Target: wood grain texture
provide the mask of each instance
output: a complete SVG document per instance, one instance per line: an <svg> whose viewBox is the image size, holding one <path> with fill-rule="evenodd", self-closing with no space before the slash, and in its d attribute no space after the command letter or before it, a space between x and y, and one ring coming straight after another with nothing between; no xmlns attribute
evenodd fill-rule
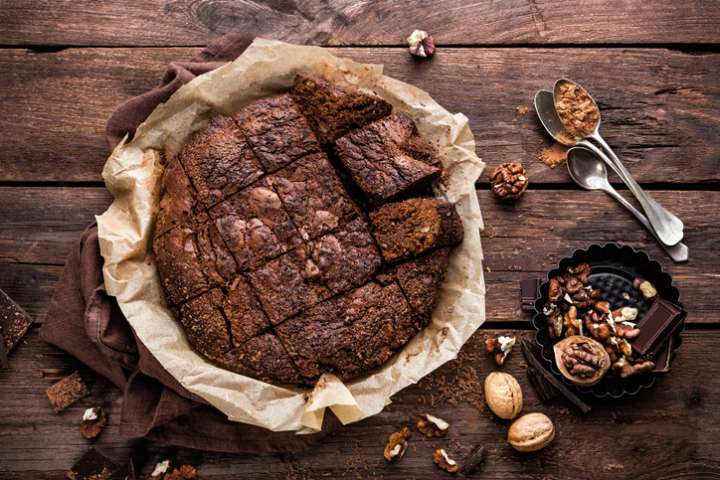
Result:
<svg viewBox="0 0 720 480"><path fill-rule="evenodd" d="M569 43L717 43L720 39L716 26L720 20L720 11L713 2L694 0L679 3L672 0L656 0L652 2L630 2L619 0L572 1L550 0L515 0L497 1L443 0L428 3L418 0L398 2L390 0L359 2L348 0L272 0L235 2L228 0L152 0L97 2L91 0L40 2L29 0L17 0L0 4L0 43L11 45L203 45L216 36L229 32L254 32L261 36L299 43L330 45L399 45L416 27L432 32L440 45L534 44Z"/></svg>
<svg viewBox="0 0 720 480"><path fill-rule="evenodd" d="M479 190L479 197L486 227L482 238L487 279L488 320L494 322L510 322L526 318L519 310L517 291L519 279L529 276L542 277L564 257L571 255L574 250L596 243L621 242L646 251L650 256L659 260L672 275L690 312L688 323L717 323L720 301L716 295L708 295L708 285L712 285L720 275L720 261L716 254L720 245L720 192L692 191L652 191L658 201L672 209L685 223L685 242L689 246L691 259L687 264L673 264L646 231L621 207L603 193L572 190L545 191L530 189L517 204L498 203L488 190ZM0 232L0 287L32 313L39 322L43 321L50 295L69 251L87 225L94 221L94 215L102 213L112 200L105 188L0 187L0 216L3 220L3 228Z"/></svg>
<svg viewBox="0 0 720 480"><path fill-rule="evenodd" d="M532 97L537 89L551 87L553 80L562 75L578 80L592 90L603 110L603 134L639 182L720 183L720 139L715 132L720 126L720 87L715 77L720 68L720 54L695 55L664 49L445 49L430 62L418 64L401 48L351 48L331 50L335 53L366 63L383 63L387 74L426 90L449 111L467 114L476 139L478 153L491 166L504 161L523 161L528 168L532 183L565 183L571 181L562 167L551 171L535 157L547 139L532 110ZM0 50L0 83L5 99L0 105L0 127L5 133L0 140L0 181L100 181L101 168L109 152L104 140L104 124L117 104L155 85L169 61L188 59L199 49L118 49L75 49L39 54L24 50ZM527 114L518 114L516 106L527 107Z"/></svg>
<svg viewBox="0 0 720 480"><path fill-rule="evenodd" d="M660 378L654 388L628 400L612 402L593 401L593 411L586 417L580 417L561 399L542 405L527 380L524 361L517 346L501 369L516 376L524 391L524 412L544 411L556 424L557 438L546 450L532 454L517 454L504 442L509 422L498 420L484 407L481 388L461 399L451 393L460 379L480 386L488 372L497 369L481 348L484 335L501 332L481 330L466 344L459 359L446 364L418 384L400 392L380 415L341 429L318 448L294 455L264 456L233 455L165 448L144 442L133 444L119 436L118 425L121 402L117 391L92 373L81 370L93 393L61 414L53 414L43 392L55 379L41 376L42 369L55 368L66 374L78 367L74 360L42 342L34 331L12 356L9 369L0 373L0 469L4 479L57 479L90 446L76 431L84 408L100 404L109 412L109 424L94 446L119 462L134 453L143 473L148 474L154 463L170 456L198 466L202 479L251 478L275 479L318 478L378 479L449 478L432 464L431 453L435 447L445 447L453 456L479 443L486 447L489 453L483 470L471 478L495 479L586 478L600 479L635 478L646 480L696 478L719 478L720 462L717 454L720 436L719 397L715 394L720 388L720 365L713 359L720 346L720 332L713 330L687 331L670 374ZM381 458L386 435L428 411L447 420L452 425L447 439L428 440L415 431L404 459L390 466Z"/></svg>

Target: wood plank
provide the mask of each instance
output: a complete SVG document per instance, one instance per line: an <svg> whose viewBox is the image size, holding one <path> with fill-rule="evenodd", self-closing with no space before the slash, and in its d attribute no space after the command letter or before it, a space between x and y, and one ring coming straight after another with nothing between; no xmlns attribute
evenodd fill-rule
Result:
<svg viewBox="0 0 720 480"><path fill-rule="evenodd" d="M672 0L657 0L651 3L606 0L594 2L549 0L543 1L511 0L502 2L459 0L443 0L430 3L418 1L328 2L317 0L298 2L264 1L245 2L174 0L122 0L98 3L91 0L44 2L21 0L0 5L0 43L10 45L164 45L203 45L213 38L227 32L254 32L260 36L295 42L328 45L400 45L413 29L420 28L433 32L440 44L484 45L491 44L608 43L717 43L720 39L717 27L720 22L720 13L713 3L694 0L679 3Z"/></svg>
<svg viewBox="0 0 720 480"><path fill-rule="evenodd" d="M551 171L535 158L546 138L532 110L532 97L537 89L550 87L554 79L562 75L574 78L588 86L599 100L603 111L603 133L640 183L672 183L719 182L720 141L715 133L719 125L720 93L715 73L720 70L720 54L695 55L664 49L446 49L430 63L417 63L401 48L331 50L336 54L371 63L383 63L388 74L424 89L449 110L467 114L477 142L477 152L491 167L503 161L523 161L528 168L532 183L566 183L571 181L562 167ZM168 62L190 58L198 49L118 49L72 49L54 53L38 54L22 50L0 50L0 83L5 99L0 105L0 127L5 133L0 140L0 181L98 181L108 152L104 139L104 123L118 103L155 85ZM515 107L527 107L529 112L520 116Z"/></svg>
<svg viewBox="0 0 720 480"><path fill-rule="evenodd" d="M646 231L614 201L602 193L571 190L546 191L530 189L517 205L497 202L488 190L480 190L479 195L486 228L482 235L487 273L488 320L494 322L511 322L527 318L518 308L517 288L520 279L529 276L542 277L563 258L594 243L621 242L644 250L663 265L672 275L690 312L688 323L718 323L720 300L707 292L720 276L720 260L715 253L720 247L720 192L692 191L653 191L658 201L674 210L686 223L685 240L690 249L691 262L681 265L673 264ZM35 316L37 321L43 321L50 295L69 251L86 226L109 205L111 198L105 188L2 187L0 191L0 214L4 227L0 233L0 286Z"/></svg>
<svg viewBox="0 0 720 480"><path fill-rule="evenodd" d="M203 479L223 479L235 473L245 479L318 478L449 478L432 464L431 453L435 447L445 447L452 455L479 443L488 449L488 458L478 478L535 480L539 478L572 479L590 475L598 479L634 478L645 479L717 478L720 473L720 418L716 413L720 405L720 367L714 356L720 347L720 332L713 330L687 331L671 372L660 379L653 389L623 401L593 401L593 412L581 418L561 399L542 405L526 378L524 361L517 347L501 369L516 376L524 392L524 412L544 411L554 422L559 433L549 448L534 454L517 454L505 442L508 422L496 420L484 405L480 385L487 373L497 369L482 349L483 336L500 332L481 330L466 344L459 359L446 364L418 384L400 392L380 415L341 429L312 451L292 455L267 457L190 451L185 449L169 449L148 443L137 444L135 452L145 459L140 470L147 475L154 463L174 454L179 460L194 462ZM0 372L0 440L0 470L4 479L57 479L89 445L78 435L77 426L84 409L100 403L109 411L109 425L94 445L116 460L127 458L133 450L131 443L119 436L120 402L117 391L93 375L83 371L93 394L58 416L52 412L42 391L55 380L41 377L41 369L56 368L68 373L78 367L74 360L41 342L34 332L11 358L10 369ZM452 424L447 440L427 440L415 432L405 457L397 464L387 465L381 456L386 435L428 411ZM478 387L462 396L454 392L460 378Z"/></svg>

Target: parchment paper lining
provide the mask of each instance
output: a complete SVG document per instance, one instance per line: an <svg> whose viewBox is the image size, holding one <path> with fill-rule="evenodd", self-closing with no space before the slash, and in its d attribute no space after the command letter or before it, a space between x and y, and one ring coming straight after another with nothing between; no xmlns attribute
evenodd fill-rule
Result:
<svg viewBox="0 0 720 480"><path fill-rule="evenodd" d="M112 205L97 219L101 252L105 261L103 271L108 294L116 296L120 307L140 339L166 370L186 388L226 414L230 420L256 425L275 431L293 431L309 433L320 429L325 408L329 408L345 425L376 414L391 402L391 396L455 357L464 343L485 320L485 293L480 236L483 223L474 185L485 165L476 155L474 140L465 115L448 113L424 91L383 75L381 65L359 64L347 59L335 57L322 48L292 45L258 38L240 57L225 66L200 76L182 87L164 104L160 105L137 130L134 140L120 142L104 166L103 177L114 198ZM333 375L323 375L313 390L282 388L222 369L205 360L191 349L182 330L167 307L149 247L154 219L158 204L161 150L169 157L176 153L191 133L203 127L214 111L230 114L255 99L286 91L298 72L315 74L342 85L370 89L415 120L422 135L439 146L446 171L442 189L436 192L455 203L464 223L465 237L463 244L455 249L431 324L407 344L403 350L380 369L365 378L345 384Z"/></svg>

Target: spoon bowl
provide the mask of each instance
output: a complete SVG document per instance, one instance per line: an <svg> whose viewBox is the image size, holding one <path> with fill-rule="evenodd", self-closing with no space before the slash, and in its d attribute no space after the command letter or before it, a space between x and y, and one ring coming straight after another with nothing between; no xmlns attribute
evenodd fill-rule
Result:
<svg viewBox="0 0 720 480"><path fill-rule="evenodd" d="M556 112L553 92L545 90L540 90L536 92L534 99L534 105L538 118L545 129L550 136L559 143L571 147L576 145L576 141L567 132Z"/></svg>
<svg viewBox="0 0 720 480"><path fill-rule="evenodd" d="M643 224L673 260L678 263L687 261L689 257L689 251L687 246L681 242L671 246L666 245L659 237L646 217L615 190L608 180L608 174L605 163L591 150L581 146L576 146L567 151L567 167L570 177L581 187L588 190L601 190L614 198L627 209Z"/></svg>

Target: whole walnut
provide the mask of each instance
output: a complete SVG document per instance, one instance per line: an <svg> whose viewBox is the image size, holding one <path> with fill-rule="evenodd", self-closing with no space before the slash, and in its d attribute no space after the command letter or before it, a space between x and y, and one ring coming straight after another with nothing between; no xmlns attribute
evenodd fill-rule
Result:
<svg viewBox="0 0 720 480"><path fill-rule="evenodd" d="M521 163L513 162L508 163L504 163L495 168L489 178L491 183L491 188L494 194L499 198L504 200L509 199L517 199L524 193L527 188L529 183L527 173Z"/></svg>

